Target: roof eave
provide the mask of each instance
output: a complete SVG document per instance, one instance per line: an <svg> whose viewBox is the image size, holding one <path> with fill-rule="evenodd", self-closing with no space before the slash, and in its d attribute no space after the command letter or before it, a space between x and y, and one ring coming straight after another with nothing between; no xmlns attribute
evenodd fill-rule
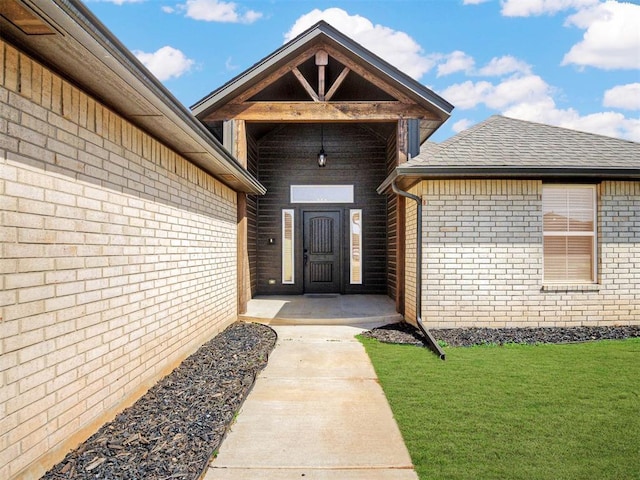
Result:
<svg viewBox="0 0 640 480"><path fill-rule="evenodd" d="M166 120L163 124L156 119L146 118L134 110L128 111L126 105L120 105L114 110L133 123L144 128L157 139L235 190L250 193L263 194L267 190L233 158L214 137L137 59L79 0L54 0L50 2L35 2L31 0L21 0L49 20L64 36L65 42L77 42L105 69L101 74L112 75L113 80L143 104L158 112ZM100 82L94 81L95 72L87 72L79 65L74 69L59 68L63 74L93 93L110 108L115 108L106 99L113 98L114 92L100 91ZM24 36L23 41L28 42L34 39ZM30 47L37 52L37 42ZM56 61L52 58L48 63Z"/></svg>
<svg viewBox="0 0 640 480"><path fill-rule="evenodd" d="M640 181L640 168L620 168L542 167L444 167L422 166L399 166L391 173L377 189L378 194L388 193L391 189L391 185L395 180L400 188L407 189L422 180L478 179L516 179L556 181L581 181L594 182L606 180L629 181Z"/></svg>

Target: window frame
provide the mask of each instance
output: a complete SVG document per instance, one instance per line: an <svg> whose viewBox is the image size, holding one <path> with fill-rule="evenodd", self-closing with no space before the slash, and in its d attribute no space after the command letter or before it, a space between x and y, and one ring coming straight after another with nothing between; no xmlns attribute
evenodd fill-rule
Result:
<svg viewBox="0 0 640 480"><path fill-rule="evenodd" d="M325 184L294 184L290 186L290 204L354 204L354 184L329 185Z"/></svg>
<svg viewBox="0 0 640 480"><path fill-rule="evenodd" d="M282 209L282 253L281 263L282 275L281 279L282 283L288 285L295 284L295 209ZM291 239L287 239L286 215L290 215L291 219ZM288 240L290 243L290 248L288 252L286 246ZM290 262L290 269L287 268L287 262ZM290 278L288 278L287 273L290 270Z"/></svg>
<svg viewBox="0 0 640 480"><path fill-rule="evenodd" d="M555 184L543 184L541 201L542 207L542 230L543 242L542 261L543 284L548 285L592 285L597 283L598 267L598 196L597 185L593 184ZM591 204L593 229L589 231L554 230L546 231L544 218L545 212L545 190L551 189L562 190L566 192L570 190L584 189L590 189L592 200ZM590 279L548 279L545 270L545 239L551 237L580 237L592 239L591 254L591 275Z"/></svg>
<svg viewBox="0 0 640 480"><path fill-rule="evenodd" d="M362 223L363 219L362 214L362 209L350 209L349 214L349 268L350 284L355 285L363 285L363 234ZM354 244L354 239L357 235L358 240L358 244ZM358 258L355 260L355 253L357 249ZM354 221L356 216L358 216L358 222ZM359 230L356 233L356 224ZM356 273L358 274L358 278L356 278Z"/></svg>

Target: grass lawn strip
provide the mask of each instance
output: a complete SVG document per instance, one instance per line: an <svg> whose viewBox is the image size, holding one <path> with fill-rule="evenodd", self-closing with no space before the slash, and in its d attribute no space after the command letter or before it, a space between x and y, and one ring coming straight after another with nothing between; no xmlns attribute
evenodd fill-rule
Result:
<svg viewBox="0 0 640 480"><path fill-rule="evenodd" d="M640 479L640 338L564 345L512 345L446 349L447 359L444 363L426 349L405 345L384 344L368 338L361 338L375 368L404 438L419 476L423 479L464 479L475 478L508 479Z"/></svg>

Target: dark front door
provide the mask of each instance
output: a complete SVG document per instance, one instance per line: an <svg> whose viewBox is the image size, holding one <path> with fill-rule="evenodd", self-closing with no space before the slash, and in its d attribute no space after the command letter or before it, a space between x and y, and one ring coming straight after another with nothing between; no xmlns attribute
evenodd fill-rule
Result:
<svg viewBox="0 0 640 480"><path fill-rule="evenodd" d="M304 288L305 293L339 293L341 276L340 255L341 224L339 211L317 211L315 212L304 212L304 230L303 234Z"/></svg>

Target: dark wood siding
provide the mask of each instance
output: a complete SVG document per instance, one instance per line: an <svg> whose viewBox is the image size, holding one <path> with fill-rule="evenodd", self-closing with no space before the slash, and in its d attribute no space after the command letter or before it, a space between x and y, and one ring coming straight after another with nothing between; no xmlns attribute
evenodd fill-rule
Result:
<svg viewBox="0 0 640 480"><path fill-rule="evenodd" d="M392 298L396 298L397 288L397 246L398 242L397 233L397 206L398 200L396 194L389 194L387 198L387 247L388 251L387 264L387 293ZM386 173L389 174L393 171L397 164L397 137L394 135L390 137L387 145L386 160L387 158Z"/></svg>
<svg viewBox="0 0 640 480"><path fill-rule="evenodd" d="M253 297L257 292L258 283L256 274L257 270L257 226L258 204L256 195L247 195L247 233L248 237L247 241L250 272L250 278L251 296ZM248 134L247 137L247 168L250 173L257 177L258 165L258 146L254 138Z"/></svg>
<svg viewBox="0 0 640 480"><path fill-rule="evenodd" d="M324 148L328 156L328 162L326 168L319 168L316 159L320 149L321 129L320 124L283 124L258 141L259 158L257 172L258 179L267 189L267 194L257 199L257 294L303 294L302 239L302 211L307 210L342 210L343 241L342 248L343 262L342 293L387 293L387 198L377 194L376 189L387 175L387 142L368 128L350 124L326 124L322 127L324 139ZM290 204L290 188L291 184L354 184L354 204ZM348 211L353 208L360 208L363 212L364 281L362 285L350 285L348 266ZM281 213L283 208L295 209L296 259L295 285L283 285L281 281ZM274 239L274 244L269 244L269 238Z"/></svg>

